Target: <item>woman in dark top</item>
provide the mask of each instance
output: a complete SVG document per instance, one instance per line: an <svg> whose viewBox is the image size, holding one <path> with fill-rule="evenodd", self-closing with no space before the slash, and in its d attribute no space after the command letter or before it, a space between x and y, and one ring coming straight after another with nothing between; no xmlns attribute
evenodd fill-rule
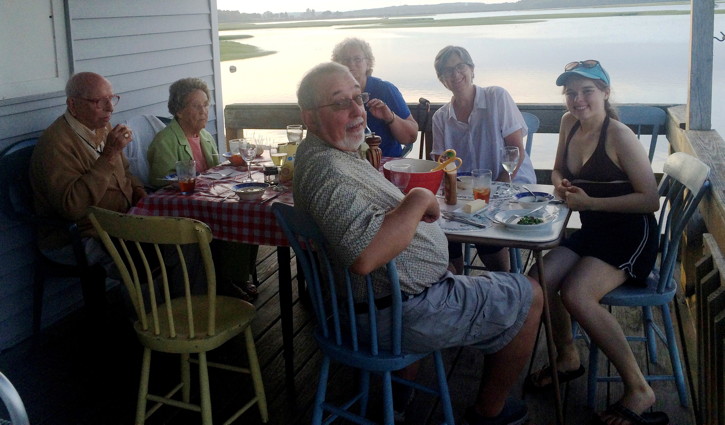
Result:
<svg viewBox="0 0 725 425"><path fill-rule="evenodd" d="M656 182L645 151L632 131L619 121L609 102L610 90L609 76L597 60L570 62L555 83L564 87L567 111L562 118L559 142L552 178L556 194L567 202L569 208L580 213L582 228L546 255L545 280L549 294L560 381L566 381L582 375L584 371L571 332L570 313L614 364L623 380L625 389L622 399L600 416L606 424L625 424L630 422L622 412L628 411L658 422L664 413L643 413L655 403L655 394L644 378L618 321L598 302L604 295L622 284L640 284L646 279L654 264L657 254L657 229L654 213L659 207ZM551 369L547 367L529 376L526 384L531 389L551 388ZM531 275L538 278L535 266Z"/></svg>

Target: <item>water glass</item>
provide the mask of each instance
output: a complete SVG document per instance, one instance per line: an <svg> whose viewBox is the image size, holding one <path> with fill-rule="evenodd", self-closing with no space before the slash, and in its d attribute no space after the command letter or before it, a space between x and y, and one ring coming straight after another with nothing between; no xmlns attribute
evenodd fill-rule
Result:
<svg viewBox="0 0 725 425"><path fill-rule="evenodd" d="M404 193L410 180L411 164L390 164L390 181Z"/></svg>
<svg viewBox="0 0 725 425"><path fill-rule="evenodd" d="M475 169L471 171L472 181L472 190L474 199L483 199L486 203L490 203L491 186L492 176L492 171L488 169Z"/></svg>
<svg viewBox="0 0 725 425"><path fill-rule="evenodd" d="M289 143L296 144L301 142L303 137L303 125L287 125L287 136Z"/></svg>
<svg viewBox="0 0 725 425"><path fill-rule="evenodd" d="M196 162L193 160L182 160L176 162L176 171L180 192L185 195L189 195L193 193L195 188L196 170Z"/></svg>

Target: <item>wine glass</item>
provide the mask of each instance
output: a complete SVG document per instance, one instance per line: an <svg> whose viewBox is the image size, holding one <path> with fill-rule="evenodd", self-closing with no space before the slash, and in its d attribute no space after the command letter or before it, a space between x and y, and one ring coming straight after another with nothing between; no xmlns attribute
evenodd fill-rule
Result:
<svg viewBox="0 0 725 425"><path fill-rule="evenodd" d="M515 146L505 146L501 148L502 165L505 170L509 176L509 182L508 189L504 193L504 195L513 197L514 193L512 181L512 174L518 164L519 160L519 148Z"/></svg>
<svg viewBox="0 0 725 425"><path fill-rule="evenodd" d="M248 172L248 177L244 181L248 182L253 180L251 172L252 160L256 157L257 151L257 146L253 143L245 142L240 145L239 151L242 157L247 164Z"/></svg>
<svg viewBox="0 0 725 425"><path fill-rule="evenodd" d="M390 181L404 193L407 186L410 180L410 174L411 164L390 164Z"/></svg>
<svg viewBox="0 0 725 425"><path fill-rule="evenodd" d="M301 142L303 134L303 125L287 125L287 135L288 141L292 144L296 144Z"/></svg>

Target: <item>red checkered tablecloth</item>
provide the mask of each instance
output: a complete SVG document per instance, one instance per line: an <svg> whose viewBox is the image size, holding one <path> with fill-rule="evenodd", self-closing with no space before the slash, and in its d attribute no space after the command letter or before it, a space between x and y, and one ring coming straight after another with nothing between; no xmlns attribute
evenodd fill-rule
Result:
<svg viewBox="0 0 725 425"><path fill-rule="evenodd" d="M188 217L202 221L209 225L215 238L223 240L270 246L288 246L287 240L271 210L271 205L276 202L293 203L293 196L290 189L268 202L263 201L279 193L272 188L268 189L260 201L240 201L231 190L231 186L240 182L246 177L246 167L219 166L209 170L206 174L225 169L233 169L245 173L214 180L207 178L203 175L197 178L195 193L186 196L179 192L175 184L150 194L141 200L129 213L138 215ZM253 171L253 178L257 181L263 181L262 171Z"/></svg>

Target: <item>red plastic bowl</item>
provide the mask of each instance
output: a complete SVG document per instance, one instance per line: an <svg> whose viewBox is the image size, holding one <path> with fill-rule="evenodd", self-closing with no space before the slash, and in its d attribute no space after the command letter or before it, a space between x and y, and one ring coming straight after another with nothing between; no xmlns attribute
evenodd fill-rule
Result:
<svg viewBox="0 0 725 425"><path fill-rule="evenodd" d="M410 180L405 190L405 194L411 189L415 187L420 187L425 188L436 194L440 187L443 176L443 170L432 172L431 170L439 164L431 160L424 160L412 158L402 158L386 162L383 166L384 175L388 180L390 177L390 164L411 164L411 175Z"/></svg>

